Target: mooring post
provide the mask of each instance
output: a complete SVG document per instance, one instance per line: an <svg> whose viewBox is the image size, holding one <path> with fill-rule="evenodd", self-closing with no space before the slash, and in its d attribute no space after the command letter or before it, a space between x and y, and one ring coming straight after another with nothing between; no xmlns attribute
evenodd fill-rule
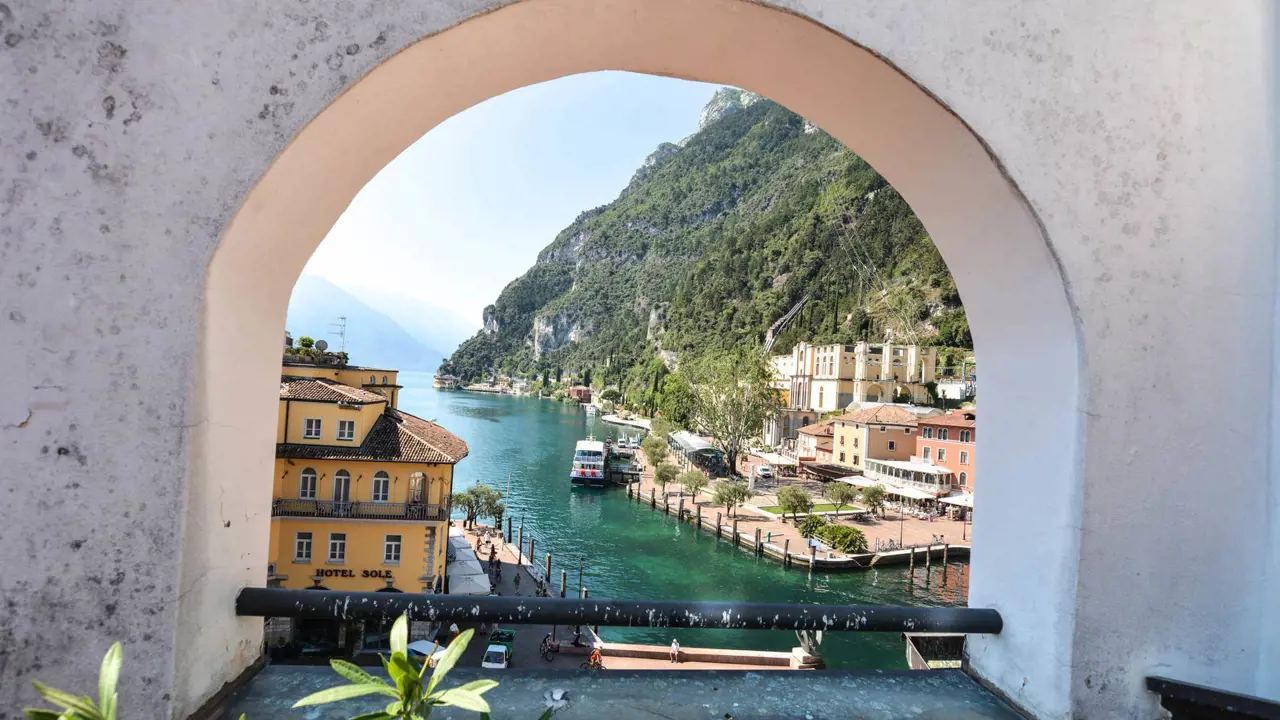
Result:
<svg viewBox="0 0 1280 720"><path fill-rule="evenodd" d="M926 569L928 570L931 566L931 560L932 550L933 544L931 543L927 546L926 553Z"/></svg>
<svg viewBox="0 0 1280 720"><path fill-rule="evenodd" d="M701 515L701 506L695 502L696 522L697 527L700 529L702 520Z"/></svg>
<svg viewBox="0 0 1280 720"><path fill-rule="evenodd" d="M809 570L810 574L814 572L816 565L816 558L817 546L811 544L810 547Z"/></svg>
<svg viewBox="0 0 1280 720"><path fill-rule="evenodd" d="M650 498L651 504L651 509L656 508L656 494L657 490L655 485L651 490L651 494Z"/></svg>
<svg viewBox="0 0 1280 720"><path fill-rule="evenodd" d="M943 548L943 552L942 561L945 567L946 563L947 565L948 558L949 544L944 543Z"/></svg>
<svg viewBox="0 0 1280 720"><path fill-rule="evenodd" d="M664 512L669 513L670 507L669 496L666 492L664 487Z"/></svg>
<svg viewBox="0 0 1280 720"><path fill-rule="evenodd" d="M720 539L722 535L722 513L717 511L716 518L716 527L715 534L717 539Z"/></svg>
<svg viewBox="0 0 1280 720"><path fill-rule="evenodd" d="M679 498L678 507L678 519L683 522L684 516L684 500L683 495Z"/></svg>
<svg viewBox="0 0 1280 720"><path fill-rule="evenodd" d="M732 522L732 537L733 543L735 547L739 545L738 523L739 519L735 516Z"/></svg>
<svg viewBox="0 0 1280 720"><path fill-rule="evenodd" d="M551 577L552 555L551 553L547 553L545 557L545 577L549 580Z"/></svg>
<svg viewBox="0 0 1280 720"><path fill-rule="evenodd" d="M510 544L512 539L512 530L514 518L508 515L507 522L507 529L506 536L505 540L506 544Z"/></svg>
<svg viewBox="0 0 1280 720"><path fill-rule="evenodd" d="M784 541L784 568L789 567L790 560L789 547L790 539L786 538Z"/></svg>
<svg viewBox="0 0 1280 720"><path fill-rule="evenodd" d="M521 555L523 550L523 519L522 517L517 537L516 548L517 562L517 566L521 565L522 563Z"/></svg>
<svg viewBox="0 0 1280 720"><path fill-rule="evenodd" d="M536 569L535 553L534 555L535 543L535 538L531 537L529 539L528 553L527 557L531 566L531 573L535 567ZM547 577L545 581L550 582L550 577Z"/></svg>
<svg viewBox="0 0 1280 720"><path fill-rule="evenodd" d="M761 539L761 530L758 526L755 530L754 539L754 551L756 555L760 555L763 551Z"/></svg>
<svg viewBox="0 0 1280 720"><path fill-rule="evenodd" d="M912 545L910 548L909 563L909 570L911 577L914 577L916 546Z"/></svg>
<svg viewBox="0 0 1280 720"><path fill-rule="evenodd" d="M562 568L561 572L560 593L561 598L566 598L567 582L567 569Z"/></svg>

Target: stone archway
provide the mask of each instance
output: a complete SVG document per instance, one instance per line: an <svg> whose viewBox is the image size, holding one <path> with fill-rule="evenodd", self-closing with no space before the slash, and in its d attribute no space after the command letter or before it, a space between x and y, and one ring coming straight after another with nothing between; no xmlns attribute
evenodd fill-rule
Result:
<svg viewBox="0 0 1280 720"><path fill-rule="evenodd" d="M181 703L197 702L252 659L261 623L230 617L235 587L260 584L263 570L250 563L227 569L217 558L250 555L267 541L265 520L228 538L215 523L219 514L268 506L270 488L250 480L269 471L275 412L271 390L277 385L279 344L289 293L304 264L353 195L394 156L440 121L477 102L524 85L597 69L622 69L737 85L774 99L813 121L871 162L911 203L950 265L968 309L989 384L984 387L984 520L976 530L971 603L999 607L1006 618L1006 634L972 647L974 667L1027 706L1055 710L1065 705L1069 678L1059 670L1070 654L1070 624L1045 624L1045 609L1069 618L1074 594L1073 549L1078 510L1076 469L1077 337L1063 280L1036 219L978 137L934 97L880 58L807 19L738 0L533 0L495 11L412 45L359 80L303 129L260 180L232 221L209 267L196 379L200 428L193 444L177 657L201 659L199 672L177 671ZM1030 562L1011 539L1035 536L1042 554L1061 557L1063 570L1043 584L1033 601L1007 566ZM1058 476L1035 490L1034 501L1056 508L1054 516L1029 523L1017 510L1032 499L1013 471L1012 458L1030 452ZM1028 422L1019 399L1034 395L1050 410ZM1065 381L1049 389L1037 382L1047 363ZM219 390L232 381L247 391L233 399ZM1034 370L1023 358L1032 346L1042 359ZM1033 693L1017 689L1027 675L1036 677ZM214 627L216 642L197 631Z"/></svg>

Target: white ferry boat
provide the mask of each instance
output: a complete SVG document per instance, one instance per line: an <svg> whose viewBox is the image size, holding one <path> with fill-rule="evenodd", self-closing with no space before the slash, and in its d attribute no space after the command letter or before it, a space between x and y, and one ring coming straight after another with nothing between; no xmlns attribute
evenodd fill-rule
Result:
<svg viewBox="0 0 1280 720"><path fill-rule="evenodd" d="M591 437L585 440L579 441L576 445L570 479L573 484L594 487L602 487L606 485L606 444Z"/></svg>

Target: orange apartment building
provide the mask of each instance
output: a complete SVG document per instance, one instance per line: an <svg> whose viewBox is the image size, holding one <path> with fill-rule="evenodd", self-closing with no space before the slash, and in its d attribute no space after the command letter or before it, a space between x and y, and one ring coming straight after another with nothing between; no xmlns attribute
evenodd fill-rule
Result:
<svg viewBox="0 0 1280 720"><path fill-rule="evenodd" d="M834 430L833 463L860 472L865 472L867 459L909 461L916 449L916 431L918 423L925 422L912 413L892 405L881 405L844 414L833 419Z"/></svg>
<svg viewBox="0 0 1280 720"><path fill-rule="evenodd" d="M976 425L976 410L959 410L940 415L920 419L915 454L923 462L946 468L951 471L956 482L964 491L972 492L976 483L975 467Z"/></svg>

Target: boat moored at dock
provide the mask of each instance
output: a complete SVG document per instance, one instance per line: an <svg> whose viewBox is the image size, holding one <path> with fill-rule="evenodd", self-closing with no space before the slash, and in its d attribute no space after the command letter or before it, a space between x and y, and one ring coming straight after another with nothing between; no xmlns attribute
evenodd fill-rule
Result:
<svg viewBox="0 0 1280 720"><path fill-rule="evenodd" d="M570 479L573 484L590 487L604 487L607 482L606 477L607 447L604 442L595 440L593 436L576 443Z"/></svg>

